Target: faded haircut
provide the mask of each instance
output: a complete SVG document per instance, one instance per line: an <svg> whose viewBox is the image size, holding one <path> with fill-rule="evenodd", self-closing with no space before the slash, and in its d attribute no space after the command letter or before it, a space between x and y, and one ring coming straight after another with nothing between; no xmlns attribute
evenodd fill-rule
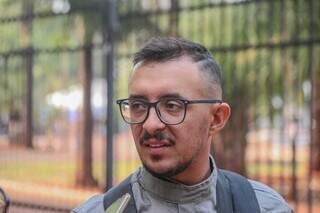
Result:
<svg viewBox="0 0 320 213"><path fill-rule="evenodd" d="M222 83L221 74L221 70L219 65L214 60L212 55L205 47L200 44L180 38L168 37L156 37L149 40L145 46L140 50L134 54L133 61L134 66L140 64L164 62L171 60L177 59L183 56L186 56L191 58L193 62L198 63L199 69L201 72L203 79L208 82L208 95L211 96L213 95L221 97L221 81Z"/></svg>

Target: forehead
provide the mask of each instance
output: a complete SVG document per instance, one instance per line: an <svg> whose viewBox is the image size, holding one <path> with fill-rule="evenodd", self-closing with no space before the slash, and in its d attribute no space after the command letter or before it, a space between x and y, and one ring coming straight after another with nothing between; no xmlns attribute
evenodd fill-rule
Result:
<svg viewBox="0 0 320 213"><path fill-rule="evenodd" d="M129 85L129 96L141 96L147 99L152 100L156 100L162 97L174 94L185 98L199 98L203 96L205 92L205 88L203 80L200 76L199 66L188 57L184 56L179 58L172 60L164 62L152 62L144 64L139 64L134 68L132 76Z"/></svg>

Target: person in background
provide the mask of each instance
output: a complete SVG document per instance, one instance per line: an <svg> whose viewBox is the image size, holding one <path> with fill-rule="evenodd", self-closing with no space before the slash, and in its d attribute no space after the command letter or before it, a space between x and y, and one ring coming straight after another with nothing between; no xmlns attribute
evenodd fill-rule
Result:
<svg viewBox="0 0 320 213"><path fill-rule="evenodd" d="M289 213L293 211L279 194L269 187L261 183L247 179L235 173L219 169L215 164L214 157L210 153L210 146L215 137L223 128L228 120L231 110L229 105L222 100L221 70L209 51L201 45L181 38L152 38L143 48L134 55L133 64L133 72L129 82L129 98L117 100L121 114L125 122L130 124L135 144L143 166L136 171L120 184L103 194L94 196L72 212L151 212L182 213L193 212L229 213L236 212L248 213L263 212Z"/></svg>

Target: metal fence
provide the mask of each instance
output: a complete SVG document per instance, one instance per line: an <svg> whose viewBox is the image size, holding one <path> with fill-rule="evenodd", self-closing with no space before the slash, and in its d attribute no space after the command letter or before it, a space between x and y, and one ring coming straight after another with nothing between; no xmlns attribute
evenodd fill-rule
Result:
<svg viewBox="0 0 320 213"><path fill-rule="evenodd" d="M124 98L127 94L127 82L131 68L131 55L152 36L181 36L201 43L210 49L216 60L222 65L224 80L224 98L232 107L232 118L224 131L213 143L213 154L218 164L222 167L238 171L254 179L260 180L277 189L290 203L296 212L319 212L320 187L311 167L312 159L315 154L315 138L313 137L311 125L313 117L313 98L316 73L320 71L320 2L313 0L228 1L208 0L164 0L160 1L126 0L117 1L117 9L111 21L108 9L101 9L104 1L96 1L86 5L79 4L73 5L71 1L42 1L38 0L28 15L13 15L9 4L6 16L0 17L0 40L10 36L18 41L29 35L32 42L20 41L21 47L11 40L0 45L0 79L1 85L0 100L0 144L2 148L0 159L0 183L12 190L19 199L16 203L23 203L15 191L8 186L22 181L25 185L38 183L70 188L74 180L79 142L80 118L79 113L83 67L81 65L85 49L92 49L93 84L92 102L94 123L93 140L93 165L94 175L101 185L107 184L105 170L105 145L106 131L113 131L114 147L110 145L113 138L108 137L109 151L114 149L114 155L109 155L113 160L113 183L116 184L140 164L127 126L121 120L118 113L114 113L113 119L107 118L106 109L106 69L111 63L110 47L115 47L113 55L116 61L113 77L109 75L109 98L111 92L117 98ZM51 162L47 165L66 165L58 168L51 174L64 177L61 181L29 177L21 167L28 165L29 171L44 166L39 162ZM24 139L33 139L34 151L25 151L17 147ZM84 43L84 31L87 26L95 28L90 44ZM24 135L23 129L29 121L29 128L33 125L33 136ZM53 210L61 211L59 197L56 203L47 203L56 206ZM89 17L89 24L78 21L79 17ZM73 200L63 208L71 207L81 200ZM33 194L34 198L25 202L39 201L37 194ZM10 166L16 166L17 171L10 173ZM110 120L114 120L114 129L110 124ZM24 165L21 161L33 163ZM109 126L105 128L106 119ZM16 177L23 175L24 179ZM17 182L11 183L11 178Z"/></svg>

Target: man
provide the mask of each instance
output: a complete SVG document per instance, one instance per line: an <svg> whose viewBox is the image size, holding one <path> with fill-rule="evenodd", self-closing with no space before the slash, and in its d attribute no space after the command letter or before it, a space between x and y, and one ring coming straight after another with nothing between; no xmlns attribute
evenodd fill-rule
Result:
<svg viewBox="0 0 320 213"><path fill-rule="evenodd" d="M219 170L210 154L210 145L215 136L225 126L230 114L230 108L228 104L222 101L221 76L219 67L207 49L200 45L183 39L175 38L153 38L148 44L135 54L133 60L134 68L129 84L129 98L117 101L124 121L130 124L136 147L143 166L118 186L112 189L103 195L97 195L78 208L74 212L197 212L216 212L220 213L243 212L288 212L292 211L280 195L270 188L260 183L252 181L230 172Z"/></svg>

